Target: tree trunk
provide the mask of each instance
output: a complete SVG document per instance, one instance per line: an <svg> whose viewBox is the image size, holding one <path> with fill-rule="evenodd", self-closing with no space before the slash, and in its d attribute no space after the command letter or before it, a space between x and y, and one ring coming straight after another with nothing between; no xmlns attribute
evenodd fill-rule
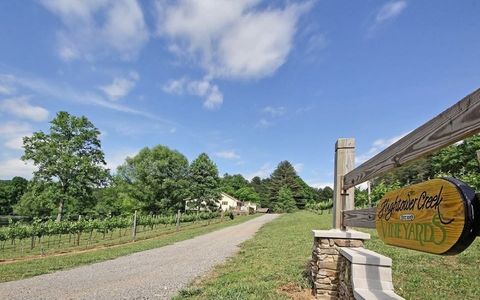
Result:
<svg viewBox="0 0 480 300"><path fill-rule="evenodd" d="M64 203L64 199L61 199L59 203L58 209L58 213L56 218L56 222L60 222L62 218L63 214Z"/></svg>

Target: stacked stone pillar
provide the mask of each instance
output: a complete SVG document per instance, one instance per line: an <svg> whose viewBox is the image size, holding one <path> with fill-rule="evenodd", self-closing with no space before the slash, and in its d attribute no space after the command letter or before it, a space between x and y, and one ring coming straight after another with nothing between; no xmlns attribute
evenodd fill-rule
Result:
<svg viewBox="0 0 480 300"><path fill-rule="evenodd" d="M339 247L363 247L363 241L370 239L370 235L365 233L351 230L345 231L332 229L334 230L313 230L314 240L311 265L311 278L313 285L313 293L317 299L354 299L351 283L351 273L350 264L339 252Z"/></svg>

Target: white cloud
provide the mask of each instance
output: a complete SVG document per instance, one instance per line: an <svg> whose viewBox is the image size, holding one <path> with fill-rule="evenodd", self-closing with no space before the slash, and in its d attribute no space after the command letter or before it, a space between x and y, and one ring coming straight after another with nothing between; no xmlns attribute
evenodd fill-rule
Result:
<svg viewBox="0 0 480 300"><path fill-rule="evenodd" d="M0 125L0 138L5 139L4 145L8 148L15 150L23 150L23 137L32 135L32 129L30 125L26 123L14 122L8 122Z"/></svg>
<svg viewBox="0 0 480 300"><path fill-rule="evenodd" d="M308 40L305 51L306 55L312 56L318 54L318 52L326 48L327 47L329 42L323 33L318 33L311 35Z"/></svg>
<svg viewBox="0 0 480 300"><path fill-rule="evenodd" d="M333 189L333 182L329 182L315 181L307 181L307 183L309 186L319 189L317 188L322 188L322 189L328 186L329 187Z"/></svg>
<svg viewBox="0 0 480 300"><path fill-rule="evenodd" d="M402 13L407 6L407 5L406 1L400 0L402 1L392 1L387 3L382 6L376 15L375 20L377 23L381 23L388 20L396 17Z"/></svg>
<svg viewBox="0 0 480 300"><path fill-rule="evenodd" d="M240 157L234 150L230 150L228 151L223 151L217 152L216 151L215 156L226 159L239 159Z"/></svg>
<svg viewBox="0 0 480 300"><path fill-rule="evenodd" d="M30 162L26 163L19 159L8 159L0 161L0 179L11 179L12 177L19 176L24 177L28 179L32 177L33 171L37 168Z"/></svg>
<svg viewBox="0 0 480 300"><path fill-rule="evenodd" d="M138 154L139 150L125 149L110 153L106 152L106 156L105 159L107 163L107 168L108 168L113 172L115 172L118 166L122 165L125 161L127 157L133 157Z"/></svg>
<svg viewBox="0 0 480 300"><path fill-rule="evenodd" d="M304 164L302 163L297 163L293 165L293 166L297 173L299 173L303 170L304 166Z"/></svg>
<svg viewBox="0 0 480 300"><path fill-rule="evenodd" d="M282 116L286 113L286 111L285 107L281 106L276 107L272 106L267 106L262 109L262 113L270 115L270 119L276 118ZM274 122L273 122L267 118L261 118L254 127L261 128L266 128L270 127L274 125Z"/></svg>
<svg viewBox="0 0 480 300"><path fill-rule="evenodd" d="M171 94L175 94L180 95L184 93L185 85L187 81L187 79L185 78L181 78L177 80L171 80L166 84L162 87L162 90L167 93Z"/></svg>
<svg viewBox="0 0 480 300"><path fill-rule="evenodd" d="M283 106L277 107L268 106L264 108L263 108L262 112L270 114L273 117L278 117L283 115L287 112L286 111L285 107L281 107Z"/></svg>
<svg viewBox="0 0 480 300"><path fill-rule="evenodd" d="M117 100L124 97L135 87L136 83L140 76L135 72L131 72L128 77L122 78L118 77L114 78L113 82L111 84L98 87L112 100Z"/></svg>
<svg viewBox="0 0 480 300"><path fill-rule="evenodd" d="M14 77L11 75L0 74L0 94L9 95L13 94L15 91L15 89L13 85Z"/></svg>
<svg viewBox="0 0 480 300"><path fill-rule="evenodd" d="M375 140L370 148L367 152L360 155L356 157L356 165L362 164L383 150L396 142L408 134L409 132L390 138L383 138Z"/></svg>
<svg viewBox="0 0 480 300"><path fill-rule="evenodd" d="M7 137L15 136L16 135L27 132L31 132L32 128L31 127L28 123L12 122L6 122L8 123L0 124L0 136Z"/></svg>
<svg viewBox="0 0 480 300"><path fill-rule="evenodd" d="M24 119L29 119L33 121L43 121L48 118L49 112L45 108L38 106L31 105L28 101L28 97L18 97L6 99L0 102L0 111L8 113Z"/></svg>
<svg viewBox="0 0 480 300"><path fill-rule="evenodd" d="M369 29L367 35L368 38L374 37L376 33L382 26L382 25L388 21L393 20L399 16L403 12L407 6L407 2L403 0L397 0L388 2L381 7L376 14L372 24Z"/></svg>
<svg viewBox="0 0 480 300"><path fill-rule="evenodd" d="M265 178L270 176L274 169L273 165L269 163L265 163L257 170L244 176L246 179L251 180L252 178L257 176L261 178Z"/></svg>
<svg viewBox="0 0 480 300"><path fill-rule="evenodd" d="M112 51L116 52L124 59L135 57L143 45L147 42L149 35L140 5L136 0L95 0L75 1L53 0L41 0L42 5L62 20L65 27L58 31L58 54L62 59L67 61L79 58L91 59L98 54L107 55Z"/></svg>
<svg viewBox="0 0 480 300"><path fill-rule="evenodd" d="M6 141L5 144L6 147L15 150L23 150L23 136L17 136Z"/></svg>
<svg viewBox="0 0 480 300"><path fill-rule="evenodd" d="M170 41L170 48L177 55L192 57L194 61L200 61L200 66L213 78L224 78L241 79L260 78L272 74L285 62L292 47L297 22L300 16L311 7L312 2L306 2L302 4L289 4L282 8L271 8L260 7L261 0L240 0L236 1L222 0L184 0L178 2L156 1L158 19L157 26L157 32Z"/></svg>
<svg viewBox="0 0 480 300"><path fill-rule="evenodd" d="M14 77L15 84L20 88L25 89L38 95L44 96L62 101L71 101L87 105L97 106L124 113L145 117L149 119L161 122L170 128L172 126L179 126L176 123L167 119L163 118L157 114L154 114L125 105L107 100L99 94L90 92L80 91L73 89L67 85L62 85L35 78L18 77Z"/></svg>
<svg viewBox="0 0 480 300"><path fill-rule="evenodd" d="M257 123L255 127L260 128L266 128L271 127L274 123L263 118L261 119L260 119Z"/></svg>
<svg viewBox="0 0 480 300"><path fill-rule="evenodd" d="M219 89L217 85L211 83L208 79L196 80L190 80L185 77L177 80L171 80L164 85L162 89L165 93L175 94L179 95L186 94L197 96L203 98L203 106L208 109L215 109L221 106L223 102L223 95Z"/></svg>
<svg viewBox="0 0 480 300"><path fill-rule="evenodd" d="M65 61L71 61L80 57L79 53L73 48L69 47L65 45L61 45L58 50L60 58Z"/></svg>

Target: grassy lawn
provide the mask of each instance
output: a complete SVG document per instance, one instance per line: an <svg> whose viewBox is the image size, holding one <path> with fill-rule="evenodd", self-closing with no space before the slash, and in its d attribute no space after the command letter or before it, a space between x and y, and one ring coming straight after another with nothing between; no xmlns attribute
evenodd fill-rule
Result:
<svg viewBox="0 0 480 300"><path fill-rule="evenodd" d="M244 243L239 254L223 265L216 267L209 276L196 282L179 294L176 299L307 299L310 287L304 273L307 260L311 257L312 240L311 229L325 229L331 227L331 215L318 215L306 212L285 215L265 225L257 234L255 238ZM480 273L480 241L475 241L471 247L459 255L447 257L427 254L395 247L387 246L380 241L374 230L363 230L370 233L372 238L365 247L393 258L393 279L396 292L407 299L480 299L480 286L477 278Z"/></svg>
<svg viewBox="0 0 480 300"><path fill-rule="evenodd" d="M478 283L478 278L480 274L480 240L478 239L466 250L460 254L455 256L441 256L385 245L378 237L375 230L369 230L361 229L371 234L371 240L366 242L367 248L392 258L393 264L393 278L395 291L400 295L407 299L480 299L480 286Z"/></svg>
<svg viewBox="0 0 480 300"><path fill-rule="evenodd" d="M309 285L304 275L306 263L311 256L312 244L313 240L311 230L328 228L331 224L331 216L321 216L308 212L303 211L292 214L286 214L267 224L256 234L255 238L243 243L240 253L225 264L215 268L211 276L194 284L190 288L183 290L176 298L178 299L289 299L288 294L309 292Z"/></svg>
<svg viewBox="0 0 480 300"><path fill-rule="evenodd" d="M16 280L70 268L86 264L103 261L137 252L160 247L191 238L203 234L229 226L235 225L259 216L260 215L253 215L249 216L239 216L232 220L225 218L225 222L213 223L207 226L205 223L201 226L196 225L195 227L185 228L181 231L148 239L107 248L102 248L92 251L80 253L72 253L60 256L48 256L43 258L16 262L12 263L0 263L0 282Z"/></svg>

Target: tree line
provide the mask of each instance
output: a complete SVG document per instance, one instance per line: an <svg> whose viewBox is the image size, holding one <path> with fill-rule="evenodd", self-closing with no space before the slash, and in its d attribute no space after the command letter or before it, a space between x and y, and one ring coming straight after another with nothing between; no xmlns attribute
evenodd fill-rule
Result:
<svg viewBox="0 0 480 300"><path fill-rule="evenodd" d="M18 215L59 220L86 215L93 217L119 216L133 213L135 210L154 215L174 214L179 210L184 211L187 203L191 209L198 211L203 208L214 210L222 192L229 194L243 201L250 201L277 212L287 212L307 208L330 208L334 191L329 187L319 189L309 186L298 174L290 162L282 161L268 178L253 177L250 181L239 174L219 176L218 167L204 152L191 162L180 152L161 145L146 147L133 157L128 157L113 175L107 168L99 137L100 132L85 116L77 117L60 111L51 122L49 132L38 131L23 140L25 152L21 159L33 162L36 168L30 181L20 177L0 181L0 215ZM480 147L480 136L476 135L379 177L372 181L371 201L374 205L387 191L437 177L451 176L462 180L476 189L480 189L479 167L476 152ZM367 190L355 189L355 206L368 206Z"/></svg>
<svg viewBox="0 0 480 300"><path fill-rule="evenodd" d="M371 200L373 205L377 203L383 196L386 192L435 178L444 177L453 177L463 181L477 191L480 191L480 168L477 153L480 149L480 135L475 135L462 141L444 148L426 157L416 160L372 180L372 185ZM355 189L355 206L366 206L368 203L368 196L366 190Z"/></svg>
<svg viewBox="0 0 480 300"><path fill-rule="evenodd" d="M51 122L49 132L38 131L23 139L24 154L21 159L33 162L36 168L30 181L17 176L11 180L0 181L0 215L18 215L41 218L54 218L58 221L83 215L92 217L119 216L129 214L137 210L147 214L166 215L185 210L186 203L192 209L198 211L204 208L212 210L218 208L215 204L221 197L221 192L229 194L243 201L250 201L279 212L287 212L305 208L306 203L331 200L333 193L332 188L318 189L310 187L299 177L291 163L287 161L281 162L269 178L263 179L256 177L249 181L239 174L219 176L218 167L204 152L190 163L182 153L162 145L144 148L135 156L126 158L113 174L106 167L105 157L101 147L100 132L85 116L77 117L65 112L59 112Z"/></svg>

